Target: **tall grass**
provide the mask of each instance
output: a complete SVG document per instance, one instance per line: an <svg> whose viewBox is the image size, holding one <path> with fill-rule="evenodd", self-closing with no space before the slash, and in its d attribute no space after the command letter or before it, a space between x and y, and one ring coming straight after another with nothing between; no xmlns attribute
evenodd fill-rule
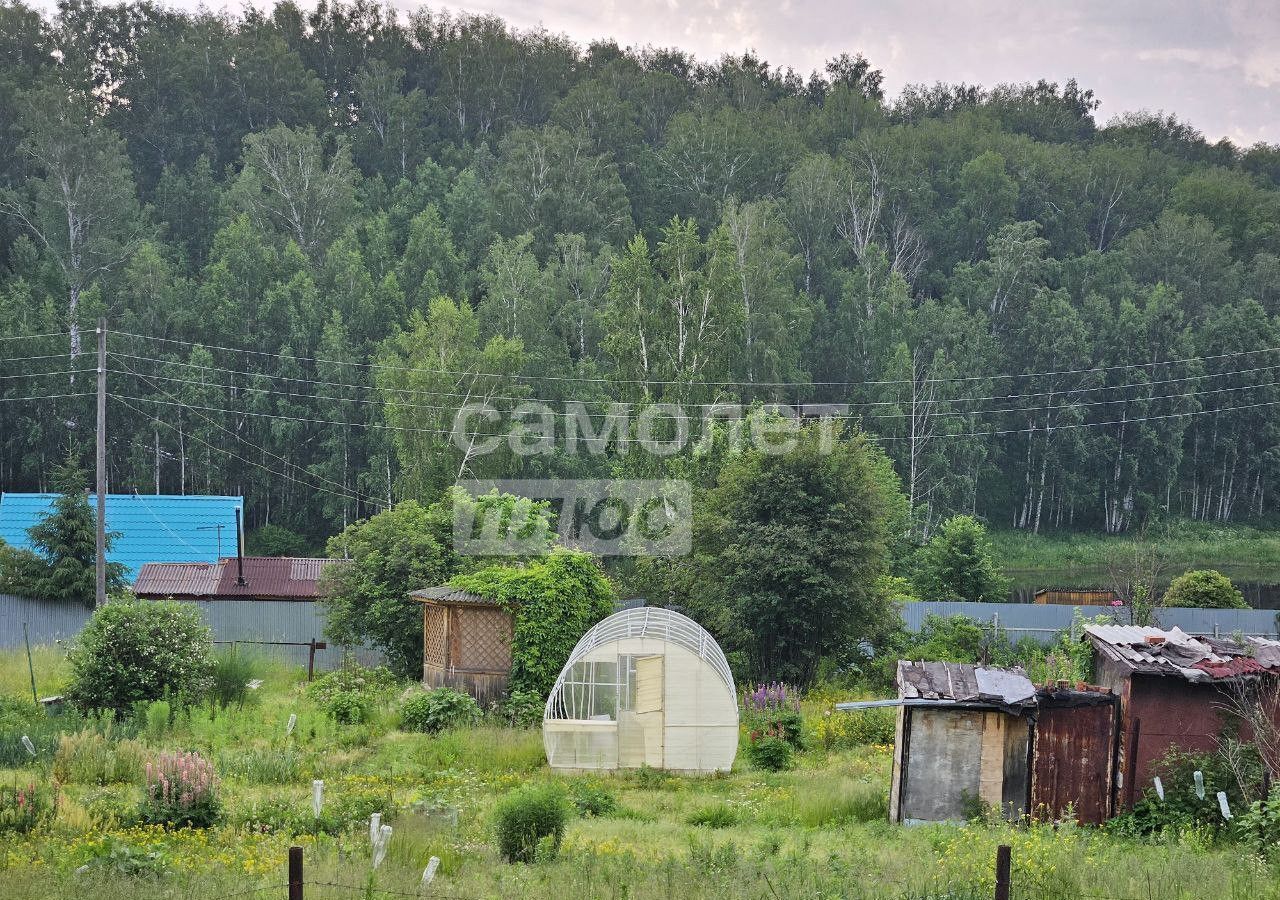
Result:
<svg viewBox="0 0 1280 900"><path fill-rule="evenodd" d="M119 783L137 783L141 781L147 752L140 742L127 738L115 740L109 727L105 733L90 729L62 736L54 757L53 772L58 781L65 783L96 785Z"/></svg>

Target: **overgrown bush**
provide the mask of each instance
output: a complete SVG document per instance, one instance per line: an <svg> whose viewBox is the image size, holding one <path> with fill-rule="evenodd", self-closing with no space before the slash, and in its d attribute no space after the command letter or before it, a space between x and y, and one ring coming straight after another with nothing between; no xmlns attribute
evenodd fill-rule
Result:
<svg viewBox="0 0 1280 900"><path fill-rule="evenodd" d="M541 724L544 714L545 698L536 691L526 690L512 690L500 706L500 715L506 724L514 728L534 728Z"/></svg>
<svg viewBox="0 0 1280 900"><path fill-rule="evenodd" d="M496 805L494 816L494 826L500 852L508 862L532 863L536 860L554 858L562 842L567 816L567 806L562 789L557 784L531 784L513 792Z"/></svg>
<svg viewBox="0 0 1280 900"><path fill-rule="evenodd" d="M724 803L717 803L699 809L690 814L686 819L687 823L694 826L713 828L720 828L731 827L739 823L740 817L736 810Z"/></svg>
<svg viewBox="0 0 1280 900"><path fill-rule="evenodd" d="M146 764L144 797L139 812L140 819L147 824L161 824L179 827L209 827L217 822L221 814L221 805L218 794L219 783L211 763L196 752L176 753L165 752Z"/></svg>
<svg viewBox="0 0 1280 900"><path fill-rule="evenodd" d="M743 719L752 742L766 735L783 739L794 750L804 750L803 720L800 709L799 693L793 688L779 682L759 685L756 689L744 691L742 699Z"/></svg>
<svg viewBox="0 0 1280 900"><path fill-rule="evenodd" d="M377 703L390 695L397 683L394 675L384 667L367 668L353 664L348 664L317 679L307 687L307 694L320 705L332 719L342 724L359 724L369 720Z"/></svg>
<svg viewBox="0 0 1280 900"><path fill-rule="evenodd" d="M1168 752L1155 767L1155 771L1161 778L1165 796L1162 801L1152 788L1147 788L1131 810L1110 821L1107 827L1122 833L1142 836L1155 834L1202 829L1214 834L1222 833L1228 824L1222 817L1216 794L1220 791L1226 792L1232 810L1243 810L1245 806L1237 778L1222 755L1217 753L1192 754L1173 749ZM1194 774L1197 770L1203 774L1204 798L1199 797L1195 788ZM1244 764L1256 765L1256 760Z"/></svg>
<svg viewBox="0 0 1280 900"><path fill-rule="evenodd" d="M63 735L54 757L53 775L61 783L103 785L117 783L134 783L141 780L147 751L140 742L128 739L114 740L109 730L105 733L86 729L77 733Z"/></svg>
<svg viewBox="0 0 1280 900"><path fill-rule="evenodd" d="M36 827L52 819L56 806L56 789L32 781L24 783L15 783L7 785L0 785L0 834L7 832L27 833Z"/></svg>
<svg viewBox="0 0 1280 900"><path fill-rule="evenodd" d="M584 817L605 817L610 816L618 812L619 806L617 799L612 792L593 782L584 781L575 783L570 790L570 799L577 812Z"/></svg>
<svg viewBox="0 0 1280 900"><path fill-rule="evenodd" d="M1167 607L1206 608L1219 609L1249 609L1242 594L1227 576L1214 569L1189 571L1173 579L1162 597L1161 604Z"/></svg>
<svg viewBox="0 0 1280 900"><path fill-rule="evenodd" d="M1244 843L1248 844L1261 855L1273 860L1280 856L1280 788L1274 788L1266 802L1255 800L1245 812L1237 816L1233 823L1233 834Z"/></svg>
<svg viewBox="0 0 1280 900"><path fill-rule="evenodd" d="M233 705L239 707L257 696L249 687L249 682L257 678L261 670L260 662L253 655L233 649L216 654L213 661L210 697L223 709Z"/></svg>
<svg viewBox="0 0 1280 900"><path fill-rule="evenodd" d="M402 730L425 733L430 733L477 724L481 717L481 710L475 700L468 694L444 687L431 690L415 692L402 703L399 711Z"/></svg>
<svg viewBox="0 0 1280 900"><path fill-rule="evenodd" d="M781 771L789 769L794 765L795 750L790 743L779 737L769 734L760 734L749 738L746 748L747 757L755 768L770 771Z"/></svg>
<svg viewBox="0 0 1280 900"><path fill-rule="evenodd" d="M187 704L201 698L210 689L213 664L211 659L212 633L195 606L172 601L113 601L94 611L67 655L72 675L67 698L82 709L128 712L138 703L167 697Z"/></svg>

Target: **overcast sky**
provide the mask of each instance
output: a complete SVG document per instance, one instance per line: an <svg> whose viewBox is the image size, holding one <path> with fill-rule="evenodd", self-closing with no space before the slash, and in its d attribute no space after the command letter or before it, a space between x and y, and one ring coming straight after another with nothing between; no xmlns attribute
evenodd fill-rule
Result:
<svg viewBox="0 0 1280 900"><path fill-rule="evenodd" d="M806 74L842 51L860 52L885 73L886 92L893 97L906 83L1027 81L1042 78L1063 82L1072 76L1102 99L1100 122L1126 110L1146 109L1173 112L1214 140L1224 136L1246 146L1258 141L1280 143L1280 4L1275 0L1173 0L1166 2L1123 0L1026 0L1022 2L915 0L911 3L873 0L482 0L449 4L455 8L497 14L522 27L542 26L584 42L609 35L623 45L678 46L707 59L752 48L774 65L790 66Z"/></svg>
<svg viewBox="0 0 1280 900"><path fill-rule="evenodd" d="M892 98L906 83L945 81L983 84L1044 78L1060 82L1073 77L1101 98L1100 123L1123 111L1143 109L1171 111L1213 140L1226 136L1244 147L1260 141L1280 144L1280 0L1029 0L1001 2L994 0L912 0L538 0L468 0L446 4L452 8L500 15L520 28L543 27L583 42L610 36L623 45L678 46L706 60L751 48L774 65L790 66L806 75L840 52L861 52L884 73L887 92ZM160 0L166 5L194 9L201 0ZM408 0L392 0L397 8L408 11L418 5ZM220 0L205 0L205 5L220 9ZM53 0L36 0L37 4L52 9ZM226 5L236 9L243 0L228 0ZM258 7L271 6L269 0L255 0Z"/></svg>

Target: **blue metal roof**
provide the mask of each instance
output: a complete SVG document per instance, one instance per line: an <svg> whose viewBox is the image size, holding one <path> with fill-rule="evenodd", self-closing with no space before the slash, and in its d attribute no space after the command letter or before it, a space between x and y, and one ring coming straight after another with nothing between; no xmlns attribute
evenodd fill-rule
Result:
<svg viewBox="0 0 1280 900"><path fill-rule="evenodd" d="M107 557L110 561L123 563L127 569L126 578L132 583L143 564L150 562L217 562L220 556L234 555L236 548L236 509L243 509L243 497L109 494L106 503L106 527L109 532L119 532ZM56 493L2 493L0 497L0 539L15 547L30 548L27 530L51 511ZM89 505L96 509L96 494L89 493Z"/></svg>

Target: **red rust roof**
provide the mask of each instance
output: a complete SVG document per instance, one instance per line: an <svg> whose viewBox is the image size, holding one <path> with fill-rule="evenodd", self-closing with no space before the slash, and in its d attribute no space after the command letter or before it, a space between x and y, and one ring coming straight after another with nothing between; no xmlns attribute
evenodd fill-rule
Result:
<svg viewBox="0 0 1280 900"><path fill-rule="evenodd" d="M1214 679L1220 679L1233 678L1245 675L1252 675L1265 673L1270 670L1251 657L1237 656L1220 663L1214 663L1207 661L1196 662L1195 668L1205 671Z"/></svg>
<svg viewBox="0 0 1280 900"><path fill-rule="evenodd" d="M161 598L174 597L207 597L216 593L222 570L223 563L147 563L142 566L134 585L134 593L141 597Z"/></svg>
<svg viewBox="0 0 1280 900"><path fill-rule="evenodd" d="M323 568L332 561L321 558L260 557L243 557L243 576L245 584L238 584L240 568L235 557L222 560L222 571L217 593L219 598L239 598L315 599L319 596L318 581Z"/></svg>
<svg viewBox="0 0 1280 900"><path fill-rule="evenodd" d="M149 563L143 566L134 588L135 594L145 598L226 599L244 598L314 600L319 596L318 581L324 568L334 561L322 558L263 557L244 557L243 562L244 585L238 584L240 568L234 556L215 563Z"/></svg>

